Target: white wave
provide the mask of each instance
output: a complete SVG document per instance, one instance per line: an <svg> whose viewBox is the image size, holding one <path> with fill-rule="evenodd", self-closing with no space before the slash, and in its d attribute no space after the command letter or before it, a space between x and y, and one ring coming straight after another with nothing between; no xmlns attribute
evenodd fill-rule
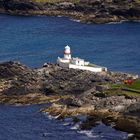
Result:
<svg viewBox="0 0 140 140"><path fill-rule="evenodd" d="M75 130L79 129L79 125L81 124L78 123L76 124L72 127L69 129Z"/></svg>
<svg viewBox="0 0 140 140"><path fill-rule="evenodd" d="M110 22L105 24L120 24L124 22L129 22L129 20L123 20L116 22Z"/></svg>
<svg viewBox="0 0 140 140"><path fill-rule="evenodd" d="M64 121L63 125L66 126L72 126L74 123L72 118L65 118Z"/></svg>
<svg viewBox="0 0 140 140"><path fill-rule="evenodd" d="M82 131L78 131L78 133L83 134L85 134L87 137L92 138L98 138L98 136L97 135L93 135L92 131L88 130L84 130Z"/></svg>
<svg viewBox="0 0 140 140"><path fill-rule="evenodd" d="M48 113L44 113L47 117L50 121L51 120L56 119L56 117L51 115Z"/></svg>
<svg viewBox="0 0 140 140"><path fill-rule="evenodd" d="M100 140L105 138L108 139L106 138L110 139L114 137L116 138L114 140L120 139L122 138L126 139L128 136L128 134L124 132L118 131L114 129L110 126L107 126L103 124L99 124L101 125L96 125L98 126L94 127L90 130L79 130L77 131L78 133L86 135L88 137L93 139L94 140ZM131 135L130 136L131 138Z"/></svg>
<svg viewBox="0 0 140 140"><path fill-rule="evenodd" d="M64 120L63 120L61 124L61 125L66 126L67 126L70 128L68 129L75 130L77 133L82 134L88 137L93 139L94 140L100 140L104 138L111 138L115 137L115 139L114 140L120 139L123 138L125 139L133 136L133 134L128 134L124 132L118 131L113 128L110 126L105 126L107 125L100 123L102 122L97 122L100 124L98 125L95 127L94 127L90 130L80 130L80 124L82 123L81 121L75 124L74 123L72 120L72 118L68 118ZM51 120L54 120L58 118L58 116L55 116L55 117L48 114L49 113L43 113L48 116L46 117ZM82 117L81 116L78 118L81 118L81 120L85 119L86 116Z"/></svg>
<svg viewBox="0 0 140 140"><path fill-rule="evenodd" d="M118 22L110 22L105 24L120 24L124 22L125 21L120 21Z"/></svg>
<svg viewBox="0 0 140 140"><path fill-rule="evenodd" d="M63 123L64 126L66 126L70 125L70 123Z"/></svg>
<svg viewBox="0 0 140 140"><path fill-rule="evenodd" d="M13 106L21 107L19 106L25 106L25 105L18 103ZM27 106L27 105L26 104L26 106Z"/></svg>
<svg viewBox="0 0 140 140"><path fill-rule="evenodd" d="M50 120L54 119L54 117L50 115L48 115L48 117Z"/></svg>
<svg viewBox="0 0 140 140"><path fill-rule="evenodd" d="M75 22L79 22L78 23L82 21L75 19L69 19Z"/></svg>
<svg viewBox="0 0 140 140"><path fill-rule="evenodd" d="M134 134L130 134L132 133L128 134L127 139L131 138L135 135Z"/></svg>

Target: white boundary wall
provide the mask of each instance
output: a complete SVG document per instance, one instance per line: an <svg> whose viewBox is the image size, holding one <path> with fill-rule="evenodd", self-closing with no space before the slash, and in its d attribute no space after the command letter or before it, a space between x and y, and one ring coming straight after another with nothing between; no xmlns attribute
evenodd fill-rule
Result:
<svg viewBox="0 0 140 140"><path fill-rule="evenodd" d="M71 64L69 64L69 68L77 69L86 70L94 72L102 72L104 68L100 67L93 67L83 66L79 66ZM107 71L106 67L105 70L106 71Z"/></svg>
<svg viewBox="0 0 140 140"><path fill-rule="evenodd" d="M70 68L75 69L85 70L95 72L99 73L97 72L107 71L107 68L105 67L95 67L83 66L79 66L72 64L60 62L58 62L59 66L66 68Z"/></svg>

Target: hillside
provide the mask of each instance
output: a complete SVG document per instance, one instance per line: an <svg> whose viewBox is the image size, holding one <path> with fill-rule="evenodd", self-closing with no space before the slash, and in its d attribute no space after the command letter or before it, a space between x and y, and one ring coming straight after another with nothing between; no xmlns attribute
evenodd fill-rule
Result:
<svg viewBox="0 0 140 140"><path fill-rule="evenodd" d="M131 21L140 19L140 0L122 0L124 1L118 0L21 0L23 1L17 0L0 0L0 12L15 15L40 15L59 16L57 15L66 16L79 20L83 22L103 23L114 22L118 22L124 20L129 20Z"/></svg>

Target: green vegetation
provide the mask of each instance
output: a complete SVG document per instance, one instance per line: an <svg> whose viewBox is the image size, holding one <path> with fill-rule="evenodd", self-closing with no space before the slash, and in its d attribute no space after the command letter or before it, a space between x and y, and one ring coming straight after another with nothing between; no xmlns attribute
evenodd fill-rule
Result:
<svg viewBox="0 0 140 140"><path fill-rule="evenodd" d="M115 94L119 93L129 95L140 97L140 94L135 92L127 91L119 89L114 90L110 89L104 92L107 94Z"/></svg>
<svg viewBox="0 0 140 140"><path fill-rule="evenodd" d="M106 93L110 94L121 93L132 95L136 96L140 96L140 92L139 94L140 90L140 79L138 80L136 80L131 84L130 85L122 83L116 84L112 84L111 87L112 89L107 90Z"/></svg>
<svg viewBox="0 0 140 140"><path fill-rule="evenodd" d="M124 84L115 84L117 83L113 84L112 83L111 88L122 88L120 87Z"/></svg>
<svg viewBox="0 0 140 140"><path fill-rule="evenodd" d="M135 0L136 3L140 3L140 0Z"/></svg>
<svg viewBox="0 0 140 140"><path fill-rule="evenodd" d="M124 85L128 88L135 89L136 90L140 90L140 80L135 80L137 81L133 81L135 82L131 85Z"/></svg>
<svg viewBox="0 0 140 140"><path fill-rule="evenodd" d="M127 88L140 91L140 80L135 80L131 85L125 84L120 84L122 83L118 84L112 84L111 87L114 88Z"/></svg>

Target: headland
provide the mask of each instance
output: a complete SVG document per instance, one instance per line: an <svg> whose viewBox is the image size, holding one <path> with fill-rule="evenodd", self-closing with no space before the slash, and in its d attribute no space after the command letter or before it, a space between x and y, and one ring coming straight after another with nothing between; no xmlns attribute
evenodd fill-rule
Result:
<svg viewBox="0 0 140 140"><path fill-rule="evenodd" d="M50 115L55 116L59 119L63 119L67 117L73 117L75 121L79 121L78 118L79 115L87 115L87 120L81 123L81 129L89 129L98 124L99 121L112 126L117 129L130 133L134 133L133 137L140 138L140 118L140 79L135 75L119 72L114 72L110 71L98 73L95 73L90 71L74 69L65 68L61 67L57 64L49 63L44 67L36 69L32 69L18 62L11 62L5 62L0 64L0 103L3 104L18 105L41 104L51 104L41 110L42 112L52 114Z"/></svg>
<svg viewBox="0 0 140 140"><path fill-rule="evenodd" d="M130 21L136 21L140 20L140 1L138 0L122 0L124 1L118 0L21 0L23 1L17 0L1 0L0 3L0 13L3 13L13 15L19 15L28 16L37 15L58 16L62 16L69 17L73 19L88 23L98 23L96 24L113 22Z"/></svg>

